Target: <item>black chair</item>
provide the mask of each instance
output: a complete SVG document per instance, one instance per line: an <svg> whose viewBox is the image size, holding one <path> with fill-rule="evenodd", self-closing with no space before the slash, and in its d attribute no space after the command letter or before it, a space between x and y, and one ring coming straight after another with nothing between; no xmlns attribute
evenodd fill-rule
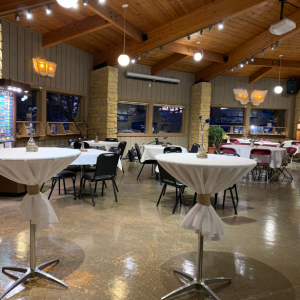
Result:
<svg viewBox="0 0 300 300"><path fill-rule="evenodd" d="M116 142L118 142L118 139L116 138L105 138L105 141Z"/></svg>
<svg viewBox="0 0 300 300"><path fill-rule="evenodd" d="M110 147L109 152L112 152L118 154L120 157L121 149L118 147Z"/></svg>
<svg viewBox="0 0 300 300"><path fill-rule="evenodd" d="M185 185L177 180L171 175L159 164L158 165L161 180L164 184L161 193L156 206L158 206L160 202L162 195L164 195L167 187L168 185L172 186L176 188L176 200L174 208L172 212L173 215L175 211L178 204L179 199L181 204L182 201L181 196L183 192L186 187ZM179 190L179 195L178 192L178 188Z"/></svg>
<svg viewBox="0 0 300 300"><path fill-rule="evenodd" d="M65 179L72 179L73 183L74 195L76 201L76 191L75 187L76 177L76 173L68 170L64 170L52 177L52 182L50 194L49 193L48 200L49 200L51 196L57 181L59 182L59 195L60 193L60 180L63 180L64 190L65 195L66 193ZM41 187L40 191L42 191L42 190L44 186L44 182Z"/></svg>
<svg viewBox="0 0 300 300"><path fill-rule="evenodd" d="M122 159L124 154L127 143L126 141L121 141L118 146L118 148L122 149L121 150L120 155L120 159ZM122 168L123 173L124 175L124 168Z"/></svg>
<svg viewBox="0 0 300 300"><path fill-rule="evenodd" d="M141 169L137 178L137 180L138 180L143 169L145 165L152 165L152 169L153 171L153 166L154 164L154 169L157 164L157 161L155 160L147 160L143 162L141 162L142 155L141 154L139 145L136 143L135 142L135 147L137 154L139 162L143 165Z"/></svg>
<svg viewBox="0 0 300 300"><path fill-rule="evenodd" d="M198 153L198 149L200 148L200 145L196 143L194 143L191 148L190 153Z"/></svg>
<svg viewBox="0 0 300 300"><path fill-rule="evenodd" d="M68 139L69 146L70 145L73 143L78 142L78 139L76 138L72 138L74 139Z"/></svg>
<svg viewBox="0 0 300 300"><path fill-rule="evenodd" d="M94 206L95 206L94 197L92 186L92 182L98 183L96 182L101 181L102 181L102 197L103 195L104 185L104 181L111 180L113 184L113 188L116 202L117 202L117 196L115 186L114 174L116 173L116 170L119 158L119 155L115 153L103 153L98 156L97 161L96 168L95 172L92 172L84 173L81 179L80 184L80 190L79 197L81 197L83 182L84 181L88 180L90 187L93 205ZM95 192L96 190L96 184L95 186Z"/></svg>
<svg viewBox="0 0 300 300"><path fill-rule="evenodd" d="M85 149L89 149L90 147L88 143L87 142L74 142L73 148L76 149L80 149L82 144L83 143Z"/></svg>
<svg viewBox="0 0 300 300"><path fill-rule="evenodd" d="M171 147L165 147L163 153L182 153L182 149L181 147L177 147L173 146Z"/></svg>

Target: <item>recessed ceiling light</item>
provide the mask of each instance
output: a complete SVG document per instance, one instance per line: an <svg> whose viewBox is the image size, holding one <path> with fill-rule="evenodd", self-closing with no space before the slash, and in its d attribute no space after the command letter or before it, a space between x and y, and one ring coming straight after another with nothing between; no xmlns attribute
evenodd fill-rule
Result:
<svg viewBox="0 0 300 300"><path fill-rule="evenodd" d="M196 44L200 44L202 42L198 41L197 40Z"/></svg>

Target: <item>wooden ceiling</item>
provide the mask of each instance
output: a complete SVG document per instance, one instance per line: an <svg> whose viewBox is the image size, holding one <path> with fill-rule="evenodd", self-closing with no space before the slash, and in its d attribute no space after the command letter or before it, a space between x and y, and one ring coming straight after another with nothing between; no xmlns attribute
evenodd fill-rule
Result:
<svg viewBox="0 0 300 300"><path fill-rule="evenodd" d="M292 5L285 3L284 17L293 17L298 26L294 33L278 37L271 35L268 30L271 24L279 21L280 13L280 4L278 0L141 0L126 0L129 6L126 10L127 29L126 34L126 40L128 55L137 57L140 53L140 59L137 63L154 67L152 71L164 68L196 74L197 80L208 80L218 75L231 76L252 76L259 72L266 72L260 77L277 78L279 73L279 66L249 65L230 71L231 67L262 49L270 46L272 42L279 41L278 48L265 50L264 55L258 54L254 57L277 60L279 55L283 55L283 60L300 61L300 8L300 0L288 0ZM29 28L44 35L45 44L62 42L89 53L95 56L95 64L103 63L114 64L123 46L123 22L122 17L124 0L107 0L103 7L98 4L98 0L89 0L89 6L84 6L81 0L77 8L65 9L56 3L51 5L52 15L47 15L45 7L34 8L41 4L52 2L48 0L0 0L0 15L10 13L3 18ZM281 67L281 78L300 78L300 67ZM212 31L205 28L202 36L199 31L190 35L190 39L182 36L221 20L224 20L224 27L221 31L215 24ZM20 21L16 22L14 12L23 7L31 7L33 16L32 20L27 20L25 11L19 13ZM160 48L161 44L172 42L175 36L177 45L182 44L186 50L182 52L170 48L170 44L166 45L161 52ZM197 63L193 58L193 53L199 47L204 50L204 59ZM214 57L228 56L228 62L216 61ZM145 42L139 40L142 34L147 33L149 39ZM112 20L116 16L116 23ZM149 50L149 57L145 54Z"/></svg>

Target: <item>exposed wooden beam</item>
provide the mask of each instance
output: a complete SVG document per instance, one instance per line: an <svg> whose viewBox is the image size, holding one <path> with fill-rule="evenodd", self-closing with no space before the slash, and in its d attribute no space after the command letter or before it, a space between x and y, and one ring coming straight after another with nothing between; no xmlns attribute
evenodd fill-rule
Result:
<svg viewBox="0 0 300 300"><path fill-rule="evenodd" d="M66 41L89 33L112 25L97 15L95 15L75 22L59 28L55 30L49 32L43 35L43 41L42 43L43 47L49 47Z"/></svg>
<svg viewBox="0 0 300 300"><path fill-rule="evenodd" d="M165 59L159 62L153 66L152 66L151 70L151 74L154 75L160 72L165 69L166 69L171 65L181 60L186 57L188 56L183 54L177 53L176 53Z"/></svg>
<svg viewBox="0 0 300 300"><path fill-rule="evenodd" d="M249 11L265 5L275 0L216 0L200 8L196 9L191 12L155 28L147 33L148 40L141 43L128 43L126 47L126 54L132 57L140 53L146 52L148 50L158 47L163 44L166 44L210 25L226 19L236 17ZM118 55L122 53L122 47L121 46L113 52L109 51L106 53L101 53L94 57L94 66L104 62L110 65L117 63Z"/></svg>
<svg viewBox="0 0 300 300"><path fill-rule="evenodd" d="M190 46L175 42L172 43L164 45L164 50L167 50L172 52L184 54L192 57L197 49L201 48L203 51L203 59L204 59L220 63L224 63L223 57L224 56L218 53L203 49L204 48L198 47Z"/></svg>
<svg viewBox="0 0 300 300"><path fill-rule="evenodd" d="M119 14L112 9L106 5L99 4L99 0L89 0L88 3L88 7L95 13L119 29L123 31L124 29L124 20L123 16ZM131 37L135 40L139 42L142 42L142 32L127 21L125 21L125 33Z"/></svg>
<svg viewBox="0 0 300 300"><path fill-rule="evenodd" d="M247 58L257 53L267 47L278 41L280 42L297 34L300 32L300 10L299 10L288 17L290 19L296 22L297 29L285 34L280 36L274 35L268 29L256 37L234 50L228 54L228 62L222 65L214 63L199 72L196 76L196 81L208 81L219 75L229 69L236 65Z"/></svg>
<svg viewBox="0 0 300 300"><path fill-rule="evenodd" d="M44 5L55 2L54 0L22 0L24 1L16 0L1 0L0 3L0 18L2 14L3 15L14 13L16 11L28 9L33 8L37 6Z"/></svg>
<svg viewBox="0 0 300 300"><path fill-rule="evenodd" d="M278 59L271 59L257 58L253 61L255 62L249 62L249 66L250 64L252 65L266 67L280 67L280 60ZM281 67L286 68L300 68L300 61L290 60L281 60Z"/></svg>
<svg viewBox="0 0 300 300"><path fill-rule="evenodd" d="M261 78L269 71L274 68L272 67L264 67L260 69L249 77L249 84L251 84L255 82Z"/></svg>

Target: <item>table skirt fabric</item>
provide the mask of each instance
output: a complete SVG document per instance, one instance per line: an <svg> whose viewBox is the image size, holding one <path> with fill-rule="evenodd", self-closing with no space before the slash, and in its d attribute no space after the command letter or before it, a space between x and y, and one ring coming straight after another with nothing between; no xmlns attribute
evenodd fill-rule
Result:
<svg viewBox="0 0 300 300"><path fill-rule="evenodd" d="M245 175L256 166L256 161L243 158L209 154L207 159L198 159L194 153L188 154L178 154L158 155L156 158L163 168L178 180L192 189L199 194L213 194L221 192L235 184ZM202 232L206 242L216 241L221 240L224 233L224 224L217 214L212 206L204 206L197 203L189 212L183 221L181 225L184 229L192 230L196 233Z"/></svg>
<svg viewBox="0 0 300 300"><path fill-rule="evenodd" d="M17 148L9 149L10 154L5 151L5 149L0 149L0 169L3 176L15 182L33 186L34 185L39 185L48 180L61 171L80 155L79 150L40 147L38 152L34 152L30 153L26 152L26 148ZM49 228L58 221L57 217L52 207L50 202L44 194L39 192L35 195L26 194L20 205L21 215L22 220L29 221L30 219L33 224L36 224L37 230Z"/></svg>
<svg viewBox="0 0 300 300"><path fill-rule="evenodd" d="M119 143L119 142L102 141L100 141L97 143L96 144L94 140L90 140L92 141L84 141L88 143L90 147L98 148L99 147L104 147L106 151L110 151L108 150L112 147L118 147Z"/></svg>
<svg viewBox="0 0 300 300"><path fill-rule="evenodd" d="M141 147L141 151L142 155L141 162L143 162L147 160L155 160L157 155L162 154L163 154L164 148L166 148L161 145L142 145ZM188 153L187 149L183 147L174 145L170 145L173 147L181 147L182 151L182 153Z"/></svg>

